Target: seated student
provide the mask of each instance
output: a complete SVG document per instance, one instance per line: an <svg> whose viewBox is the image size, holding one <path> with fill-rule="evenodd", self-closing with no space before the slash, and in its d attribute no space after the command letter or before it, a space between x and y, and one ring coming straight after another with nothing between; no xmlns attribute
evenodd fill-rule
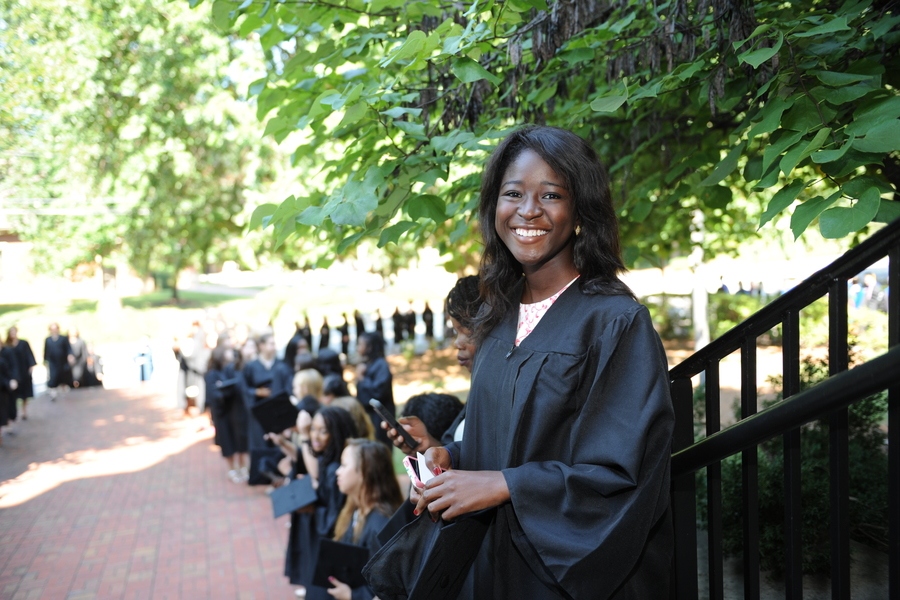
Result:
<svg viewBox="0 0 900 600"><path fill-rule="evenodd" d="M338 489L336 475L346 440L358 436L351 415L345 410L337 407L323 406L314 416L308 430L301 431L298 461L302 461L318 497L316 504L291 514L291 524L285 562L285 574L292 584L305 586L307 599L331 600L326 590L312 585L314 570L320 539L332 536L338 515L346 498Z"/></svg>
<svg viewBox="0 0 900 600"><path fill-rule="evenodd" d="M337 471L337 483L341 492L346 495L347 500L336 522L334 540L365 547L373 554L381 547L377 535L403 501L400 490L394 477L391 451L383 444L372 440L352 439L347 444L341 456L341 463ZM374 593L366 586L352 589L345 583L333 577L328 578L333 587L327 593L337 600L372 600Z"/></svg>

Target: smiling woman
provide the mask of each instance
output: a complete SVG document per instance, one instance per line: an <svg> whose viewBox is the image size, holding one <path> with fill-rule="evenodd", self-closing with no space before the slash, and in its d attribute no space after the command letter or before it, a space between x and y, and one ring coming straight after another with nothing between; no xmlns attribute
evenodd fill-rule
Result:
<svg viewBox="0 0 900 600"><path fill-rule="evenodd" d="M669 459L673 422L665 356L647 311L617 277L623 269L607 173L592 149L579 137L562 129L530 126L514 132L498 146L487 165L482 183L480 217L485 249L481 267L483 308L473 324L477 345L463 441L427 450L426 466L439 474L427 483L416 509L450 521L483 510L491 521L485 537L468 540L473 563L468 573L438 573L438 577L465 579L460 598L666 598L673 539L669 511Z"/></svg>

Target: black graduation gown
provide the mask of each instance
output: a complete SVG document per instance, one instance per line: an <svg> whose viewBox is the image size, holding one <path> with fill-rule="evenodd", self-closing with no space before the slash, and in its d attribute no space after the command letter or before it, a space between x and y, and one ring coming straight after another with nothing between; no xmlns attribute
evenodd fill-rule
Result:
<svg viewBox="0 0 900 600"><path fill-rule="evenodd" d="M350 354L349 353L349 345L350 341L349 330L349 323L345 316L343 323L338 327L341 337L341 352L346 355Z"/></svg>
<svg viewBox="0 0 900 600"><path fill-rule="evenodd" d="M392 447L386 433L380 426L382 420L368 403L370 399L378 399L388 410L391 414L395 414L395 409L392 385L392 374L385 358L379 357L367 364L365 375L357 384L357 397L367 412L374 426L377 439Z"/></svg>
<svg viewBox="0 0 900 600"><path fill-rule="evenodd" d="M285 561L285 574L292 584L306 586L308 599L322 598L331 600L326 590L312 585L320 539L332 537L337 519L346 499L345 495L340 492L337 483L337 470L340 465L337 461L326 464L319 458L319 480L316 492L317 498L314 513L295 512L291 513L291 525Z"/></svg>
<svg viewBox="0 0 900 600"><path fill-rule="evenodd" d="M36 365L36 360L28 342L20 339L13 348L13 354L16 360L16 369L19 377L18 382L18 388L15 392L15 397L24 399L28 399L34 396L31 368Z"/></svg>
<svg viewBox="0 0 900 600"><path fill-rule="evenodd" d="M325 322L320 329L320 333L318 351L320 352L325 349L329 348L330 338L330 326Z"/></svg>
<svg viewBox="0 0 900 600"><path fill-rule="evenodd" d="M374 509L367 517L359 538L355 544L368 549L370 557L374 555L382 546L378 539L378 534L390 520L390 515L386 515ZM353 588L351 594L351 600L373 600L375 593L367 586L362 586L357 588ZM354 544L352 528L348 528L339 541L349 544Z"/></svg>
<svg viewBox="0 0 900 600"><path fill-rule="evenodd" d="M293 373L283 362L276 359L271 369L267 369L258 359L247 364L243 370L245 386L244 400L247 413L248 448L252 450L270 447L263 438L265 432L257 420L253 417L251 409L254 404L263 400L256 397L256 389L260 387L266 387L270 389L270 397L283 393L291 394Z"/></svg>
<svg viewBox="0 0 900 600"><path fill-rule="evenodd" d="M357 311L355 311L354 315L356 338L358 338L361 334L365 332L365 326L363 318L361 314Z"/></svg>
<svg viewBox="0 0 900 600"><path fill-rule="evenodd" d="M665 355L646 308L626 296L587 296L574 284L562 294L520 346L514 349L518 312L517 302L478 348L466 413L466 427L462 442L448 446L460 469L503 471L512 499L498 508L460 597L466 598L667 598L673 539L669 510L670 454L674 417L670 398ZM513 293L520 297L521 283Z"/></svg>
<svg viewBox="0 0 900 600"><path fill-rule="evenodd" d="M48 365L48 377L47 388L55 388L61 385L68 385L70 376L68 357L71 353L70 343L66 336L58 336L55 340L51 337L46 338L44 348L44 359Z"/></svg>
<svg viewBox="0 0 900 600"><path fill-rule="evenodd" d="M399 344L405 337L406 330L404 317L399 311L398 307L393 314L392 319L394 335L394 341Z"/></svg>
<svg viewBox="0 0 900 600"><path fill-rule="evenodd" d="M293 372L298 345L303 338L301 329L298 328L286 346L284 353L283 361L289 368Z"/></svg>
<svg viewBox="0 0 900 600"><path fill-rule="evenodd" d="M237 453L247 453L247 427L246 410L243 399L243 386L234 380L239 378L232 364L224 366L222 371L210 370L204 375L206 386L206 402L210 409L215 431L215 443L220 446L223 457L230 457ZM221 381L230 384L224 387L220 387L216 384Z"/></svg>
<svg viewBox="0 0 900 600"><path fill-rule="evenodd" d="M422 314L422 318L425 328L425 339L431 340L434 336L434 314L432 309L426 304Z"/></svg>

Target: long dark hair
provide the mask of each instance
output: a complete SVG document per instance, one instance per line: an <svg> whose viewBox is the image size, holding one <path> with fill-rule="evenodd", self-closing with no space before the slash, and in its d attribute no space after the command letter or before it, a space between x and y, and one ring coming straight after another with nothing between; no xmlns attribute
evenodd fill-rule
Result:
<svg viewBox="0 0 900 600"><path fill-rule="evenodd" d="M347 445L356 452L358 468L362 476L362 493L371 511L376 510L389 517L402 504L403 498L393 468L391 453L383 443L365 439L350 439ZM355 498L348 497L336 522L334 539L339 540L350 527L354 512L359 508ZM352 536L353 542L358 544L368 513L358 518Z"/></svg>
<svg viewBox="0 0 900 600"><path fill-rule="evenodd" d="M555 127L528 125L508 135L493 152L483 173L479 210L480 226L485 247L481 262L481 296L486 306L475 319L474 336L479 343L503 317L515 301L507 295L523 275L523 270L495 231L495 217L502 178L513 161L525 150L533 150L564 180L574 202L575 222L581 226L574 243L574 261L576 270L580 273L579 286L585 294L634 296L632 292L617 276L625 269L621 256L617 217L613 206L608 174L594 150L580 137L569 131Z"/></svg>
<svg viewBox="0 0 900 600"><path fill-rule="evenodd" d="M329 434L330 442L322 452L316 455L322 463L329 464L338 461L348 439L357 437L356 426L349 412L342 408L330 406L324 406L318 410L317 415L321 415Z"/></svg>
<svg viewBox="0 0 900 600"><path fill-rule="evenodd" d="M482 304L479 287L479 279L477 275L461 277L448 294L445 303L445 312L456 320L464 327L470 331L473 327L476 316Z"/></svg>

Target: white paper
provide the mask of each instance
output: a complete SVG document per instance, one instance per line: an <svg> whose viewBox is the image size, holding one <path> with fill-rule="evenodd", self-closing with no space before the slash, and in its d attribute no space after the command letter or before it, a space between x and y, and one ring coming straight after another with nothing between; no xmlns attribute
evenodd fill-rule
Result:
<svg viewBox="0 0 900 600"><path fill-rule="evenodd" d="M419 476L421 481L423 485L426 485L430 480L434 478L434 474L426 467L426 460L424 456L421 452L417 452L417 456L419 471Z"/></svg>

